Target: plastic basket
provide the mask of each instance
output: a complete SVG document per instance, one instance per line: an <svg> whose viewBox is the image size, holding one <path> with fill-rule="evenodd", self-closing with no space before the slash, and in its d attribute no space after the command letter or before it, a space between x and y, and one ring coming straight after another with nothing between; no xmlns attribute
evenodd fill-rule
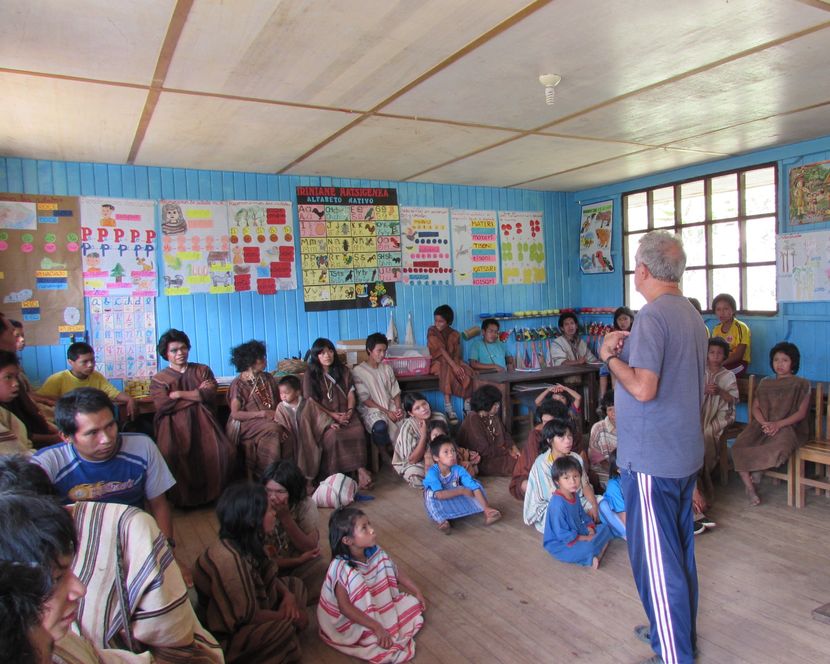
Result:
<svg viewBox="0 0 830 664"><path fill-rule="evenodd" d="M429 374L431 358L429 356L423 357L418 356L412 357L387 357L384 359L384 363L391 366L396 376L411 376Z"/></svg>

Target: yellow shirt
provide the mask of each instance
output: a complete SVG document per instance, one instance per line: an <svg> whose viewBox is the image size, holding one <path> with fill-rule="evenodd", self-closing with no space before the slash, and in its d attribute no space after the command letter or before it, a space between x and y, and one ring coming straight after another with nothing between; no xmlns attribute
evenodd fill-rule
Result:
<svg viewBox="0 0 830 664"><path fill-rule="evenodd" d="M43 396L53 398L58 398L67 393L79 387L89 387L99 389L106 393L111 399L115 399L121 391L114 386L99 372L95 371L86 379L79 379L72 374L68 369L54 374L47 379L37 393Z"/></svg>
<svg viewBox="0 0 830 664"><path fill-rule="evenodd" d="M733 320L728 333L724 333L722 322L715 326L712 331L712 337L718 337L726 340L730 348L730 354L739 344L745 344L746 348L743 357L743 361L749 363L751 359L750 347L751 341L751 336L750 331L747 325L736 319Z"/></svg>

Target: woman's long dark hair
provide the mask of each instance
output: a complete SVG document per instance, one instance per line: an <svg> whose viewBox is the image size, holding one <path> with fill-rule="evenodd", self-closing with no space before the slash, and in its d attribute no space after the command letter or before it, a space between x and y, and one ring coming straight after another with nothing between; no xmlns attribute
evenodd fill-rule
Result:
<svg viewBox="0 0 830 664"><path fill-rule="evenodd" d="M324 387L324 369L318 358L319 354L325 349L330 349L334 355L333 363L329 368L329 374L334 381L339 384L344 375L343 366L337 354L334 344L328 338L318 338L314 342L307 356L307 369L312 379L312 390L316 400L322 400Z"/></svg>
<svg viewBox="0 0 830 664"><path fill-rule="evenodd" d="M219 499L216 510L219 523L219 537L230 542L243 556L251 559L258 565L267 559L263 544L264 542L263 521L268 505L266 490L263 485L250 482L241 482L228 486Z"/></svg>
<svg viewBox="0 0 830 664"><path fill-rule="evenodd" d="M565 419L555 418L545 423L542 429L542 439L539 446L539 454L549 451L552 447L552 442L553 438L563 436L567 432L573 432L571 419Z"/></svg>
<svg viewBox="0 0 830 664"><path fill-rule="evenodd" d="M299 468L292 460L285 459L272 462L264 472L260 482L265 486L268 481L272 481L280 485L285 488L288 494L288 504L290 508L293 508L301 502L307 496L306 484L306 480Z"/></svg>

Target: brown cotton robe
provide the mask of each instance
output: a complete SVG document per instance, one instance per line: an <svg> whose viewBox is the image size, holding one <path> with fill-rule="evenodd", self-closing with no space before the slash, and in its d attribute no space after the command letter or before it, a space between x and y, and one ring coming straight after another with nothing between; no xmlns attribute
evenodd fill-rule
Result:
<svg viewBox="0 0 830 664"><path fill-rule="evenodd" d="M809 432L808 418L806 417L794 425L783 427L775 436L768 436L761 431L761 426L755 418L738 436L732 448L733 461L735 470L748 472L761 471L778 467L787 461L795 450L806 442ZM810 393L811 387L808 380L793 376L785 378L777 378L767 377L760 381L754 397L766 420L777 421L793 415Z"/></svg>
<svg viewBox="0 0 830 664"><path fill-rule="evenodd" d="M156 374L151 381L150 394L156 409L154 424L157 444L176 482L168 497L176 506L195 506L205 504L218 498L227 483L232 469L235 450L217 422L214 407L217 385L211 369L203 364L189 363L182 373L169 367ZM203 401L197 402L182 399L169 399L169 392L197 390L204 380L210 381L210 386L198 390Z"/></svg>
<svg viewBox="0 0 830 664"><path fill-rule="evenodd" d="M443 331L439 331L435 326L429 326L427 333L427 343L431 358L430 374L438 376L440 390L444 395L451 394L466 399L470 399L473 389L474 370L461 360L460 334L448 326ZM445 350L464 371L464 378L460 380L441 354L441 350Z"/></svg>
<svg viewBox="0 0 830 664"><path fill-rule="evenodd" d="M487 475L512 476L517 461L509 454L513 446L513 441L507 434L499 415L488 415L483 417L476 412L469 412L465 418L459 430L457 439L458 445L478 452L481 458L479 465L479 474Z"/></svg>
<svg viewBox="0 0 830 664"><path fill-rule="evenodd" d="M534 427L530 431L526 442L514 467L509 487L509 491L512 496L519 500L524 500L525 492L521 487L522 482L527 481L532 467L539 454L539 450L542 439L541 431Z"/></svg>

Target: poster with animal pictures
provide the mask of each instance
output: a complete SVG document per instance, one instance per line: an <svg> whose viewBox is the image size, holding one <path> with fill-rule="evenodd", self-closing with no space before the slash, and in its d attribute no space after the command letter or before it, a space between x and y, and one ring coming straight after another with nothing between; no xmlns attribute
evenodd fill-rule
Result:
<svg viewBox="0 0 830 664"><path fill-rule="evenodd" d="M48 196L24 194L0 194L0 309L8 318L21 321L24 326L27 344L35 346L65 344L82 339L85 333L84 302L82 286L81 229L79 214L79 201L78 197Z"/></svg>
<svg viewBox="0 0 830 664"><path fill-rule="evenodd" d="M830 161L824 161L803 166L791 168L789 172L790 216L790 225L798 225L820 223L830 221Z"/></svg>
<svg viewBox="0 0 830 664"><path fill-rule="evenodd" d="M401 231L396 189L382 188L317 187L297 187L297 199L300 230L300 248L304 298L306 311L394 306L396 301L395 283L401 280Z"/></svg>
<svg viewBox="0 0 830 664"><path fill-rule="evenodd" d="M543 212L508 212L499 212L499 226L500 232L502 280L505 285L542 283L546 281L544 240L543 233Z"/></svg>
<svg viewBox="0 0 830 664"><path fill-rule="evenodd" d="M273 294L278 291L293 290L297 287L292 204L287 202L245 201L229 201L228 205L229 237L234 292L254 291L263 295Z"/></svg>
<svg viewBox="0 0 830 664"><path fill-rule="evenodd" d="M450 285L452 277L452 257L450 243L449 220L449 208L400 207L402 234L402 283L413 285Z"/></svg>
<svg viewBox="0 0 830 664"><path fill-rule="evenodd" d="M81 213L81 228L84 293L85 297L101 297L111 295L129 295L153 297L157 295L157 262L158 258L155 222L155 203L151 201L85 197L80 199Z"/></svg>
<svg viewBox="0 0 830 664"><path fill-rule="evenodd" d="M817 231L808 233L794 233L778 235L776 239L776 251L777 255L776 268L776 297L779 302L795 302L826 301L830 300L830 231Z"/></svg>
<svg viewBox="0 0 830 664"><path fill-rule="evenodd" d="M583 273L605 273L614 271L611 255L611 247L613 208L613 201L605 201L582 206L580 234L580 266Z"/></svg>
<svg viewBox="0 0 830 664"><path fill-rule="evenodd" d="M164 294L169 296L188 295L199 293L230 293L234 291L233 271L228 233L228 208L225 202L206 202L163 200L159 202L162 240Z"/></svg>
<svg viewBox="0 0 830 664"><path fill-rule="evenodd" d="M454 282L456 286L467 285L481 286L498 284L500 279L496 212L489 210L451 210L451 235L454 259L453 268Z"/></svg>
<svg viewBox="0 0 830 664"><path fill-rule="evenodd" d="M149 379L157 372L155 298L148 296L107 296L92 296L88 299L90 319L90 342L95 350L97 370L109 378L128 379L132 382Z"/></svg>

